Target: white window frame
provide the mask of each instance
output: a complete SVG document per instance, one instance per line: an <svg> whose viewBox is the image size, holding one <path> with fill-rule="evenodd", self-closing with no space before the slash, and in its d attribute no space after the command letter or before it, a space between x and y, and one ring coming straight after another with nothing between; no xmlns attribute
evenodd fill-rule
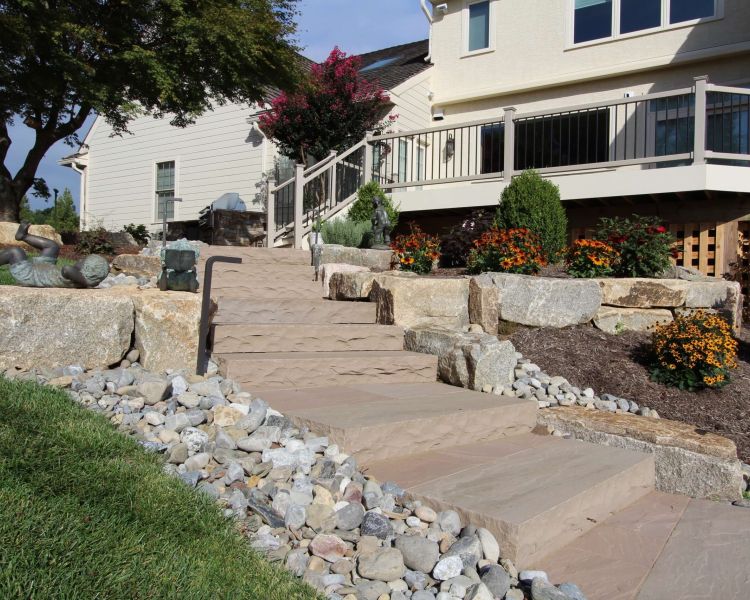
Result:
<svg viewBox="0 0 750 600"><path fill-rule="evenodd" d="M178 158L161 158L154 161L152 167L152 199L154 220L154 224L160 225L164 222L159 219L158 199L156 187L157 183L157 175L158 171L157 166L164 163L174 162L174 188L173 197L179 198L179 176L180 172L179 168L180 162ZM179 221L179 212L181 203L175 202L173 205L174 216L170 218L167 218L167 222L174 222Z"/></svg>
<svg viewBox="0 0 750 600"><path fill-rule="evenodd" d="M496 28L494 27L495 17L495 0L465 0L462 12L462 25L461 56L462 58L475 56L494 52L496 47ZM489 46L485 48L469 51L469 43L470 5L484 2L489 1Z"/></svg>
<svg viewBox="0 0 750 600"><path fill-rule="evenodd" d="M567 0L566 23L566 50L577 49L661 32L688 27L724 19L724 6L725 0L714 0L714 16L671 24L670 19L671 0L662 0L661 20L662 24L657 27L621 34L619 33L620 29L621 0L612 0L612 35L610 36L578 43L574 43L575 27L575 0Z"/></svg>

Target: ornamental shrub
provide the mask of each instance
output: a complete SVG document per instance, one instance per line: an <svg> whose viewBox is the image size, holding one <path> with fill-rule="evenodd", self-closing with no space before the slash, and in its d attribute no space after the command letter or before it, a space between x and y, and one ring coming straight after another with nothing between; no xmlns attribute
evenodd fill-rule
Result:
<svg viewBox="0 0 750 600"><path fill-rule="evenodd" d="M453 227L442 239L441 245L443 254L442 259L443 264L450 267L465 266L469 254L474 246L474 242L484 233L492 228L495 224L495 211L484 209L478 209L473 211L457 225Z"/></svg>
<svg viewBox="0 0 750 600"><path fill-rule="evenodd" d="M405 271L410 271L420 274L426 274L431 271L435 262L439 260L441 253L439 237L424 233L417 224L411 223L409 235L398 235L391 245L401 269Z"/></svg>
<svg viewBox="0 0 750 600"><path fill-rule="evenodd" d="M88 255L89 254L113 255L115 251L114 247L108 236L108 232L101 226L96 227L79 233L78 240L75 249L78 254Z"/></svg>
<svg viewBox="0 0 750 600"><path fill-rule="evenodd" d="M136 224L131 223L124 226L122 231L130 234L136 241L139 245L144 246L148 245L150 238L150 234L147 229L145 225L141 224L136 225Z"/></svg>
<svg viewBox="0 0 750 600"><path fill-rule="evenodd" d="M528 229L522 228L503 230L493 227L478 238L474 243L474 247L470 253L467 262L467 269L469 273L474 274L485 272L503 272L532 275L538 273L541 268L547 264L542 249L540 237Z"/></svg>
<svg viewBox="0 0 750 600"><path fill-rule="evenodd" d="M324 242L327 244L337 244L349 247L359 248L367 246L366 240L371 229L370 223L357 222L347 219L337 219L324 222L320 227Z"/></svg>
<svg viewBox="0 0 750 600"><path fill-rule="evenodd" d="M399 211L393 205L390 197L384 191L377 182L371 181L359 188L356 199L351 206L348 215L352 221L370 224L374 213L373 198L379 197L390 219L392 229L395 229L399 218Z"/></svg>
<svg viewBox="0 0 750 600"><path fill-rule="evenodd" d="M611 245L619 253L619 258L615 264L613 275L620 277L657 277L672 265L670 258L674 255L673 246L676 240L661 223L659 217L646 217L633 214L631 218L601 218L595 237Z"/></svg>
<svg viewBox="0 0 750 600"><path fill-rule="evenodd" d="M737 354L738 342L733 338L730 325L722 317L702 311L679 316L672 322L664 325L657 325L653 334L652 345L654 361L650 377L655 381L683 389L694 390L702 388L721 388L729 382L729 371L737 367Z"/></svg>
<svg viewBox="0 0 750 600"><path fill-rule="evenodd" d="M539 236L544 258L548 263L557 261L566 243L567 235L567 216L560 199L559 188L551 182L544 179L532 169L511 180L511 184L503 191L501 202L497 214L498 228L505 229L525 228Z"/></svg>
<svg viewBox="0 0 750 600"><path fill-rule="evenodd" d="M605 242L594 240L576 240L568 250L566 254L566 263L567 271L571 276L581 278L606 277L611 276L615 264L619 256L618 252Z"/></svg>

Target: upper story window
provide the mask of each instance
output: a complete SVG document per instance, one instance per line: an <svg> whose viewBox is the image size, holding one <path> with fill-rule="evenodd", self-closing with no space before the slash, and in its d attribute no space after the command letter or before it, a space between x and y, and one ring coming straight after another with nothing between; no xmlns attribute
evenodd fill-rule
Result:
<svg viewBox="0 0 750 600"><path fill-rule="evenodd" d="M157 220L163 220L165 211L167 219L174 219L174 202L167 202L165 199L174 198L175 194L175 161L161 162L156 164L156 189L155 189L157 200Z"/></svg>
<svg viewBox="0 0 750 600"><path fill-rule="evenodd" d="M577 44L632 34L643 31L656 30L721 16L723 0L573 0L573 43Z"/></svg>
<svg viewBox="0 0 750 600"><path fill-rule="evenodd" d="M490 0L482 0L480 1L472 2L468 4L468 52L472 52L490 48Z"/></svg>

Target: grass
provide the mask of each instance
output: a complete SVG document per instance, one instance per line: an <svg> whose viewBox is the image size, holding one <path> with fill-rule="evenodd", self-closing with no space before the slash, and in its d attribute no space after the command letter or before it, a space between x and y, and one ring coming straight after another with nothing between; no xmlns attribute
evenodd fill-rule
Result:
<svg viewBox="0 0 750 600"><path fill-rule="evenodd" d="M8 265L0 266L0 285L16 285L15 281L10 273ZM77 261L70 259L62 258L58 258L57 264L61 267L66 266L74 265Z"/></svg>
<svg viewBox="0 0 750 600"><path fill-rule="evenodd" d="M160 459L143 451L135 441L115 431L106 419L74 404L63 392L29 383L10 382L0 376L0 598L50 599L226 599L312 600L318 598L312 590L257 555L212 501L162 473Z"/></svg>

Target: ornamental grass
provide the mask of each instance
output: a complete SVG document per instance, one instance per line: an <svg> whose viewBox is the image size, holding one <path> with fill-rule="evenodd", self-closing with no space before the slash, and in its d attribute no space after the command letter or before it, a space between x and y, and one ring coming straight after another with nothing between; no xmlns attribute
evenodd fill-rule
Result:
<svg viewBox="0 0 750 600"><path fill-rule="evenodd" d="M494 227L484 233L476 240L467 260L467 271L472 274L476 274L484 272L502 272L531 275L535 275L547 264L539 236L526 228L500 229Z"/></svg>
<svg viewBox="0 0 750 600"><path fill-rule="evenodd" d="M567 271L571 276L581 278L607 277L612 275L616 262L620 255L613 247L601 240L575 240L566 253L566 261Z"/></svg>
<svg viewBox="0 0 750 600"><path fill-rule="evenodd" d="M738 367L737 360L738 342L734 339L730 325L721 316L697 310L695 313L678 316L672 323L657 325L653 333L652 346L654 361L651 376L654 381L686 390L695 390L703 388L721 388L730 381L730 370Z"/></svg>

